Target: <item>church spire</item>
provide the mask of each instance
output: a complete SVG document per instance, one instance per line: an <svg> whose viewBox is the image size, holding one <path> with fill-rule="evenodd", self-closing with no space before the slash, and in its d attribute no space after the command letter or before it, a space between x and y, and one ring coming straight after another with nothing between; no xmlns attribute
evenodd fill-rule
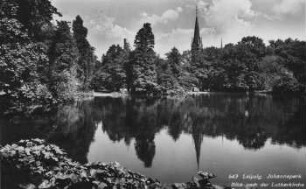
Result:
<svg viewBox="0 0 306 189"><path fill-rule="evenodd" d="M203 48L201 36L200 38L200 30L198 20L198 8L196 5L196 16L195 23L194 34L192 42L191 49L193 51L197 51L202 49Z"/></svg>

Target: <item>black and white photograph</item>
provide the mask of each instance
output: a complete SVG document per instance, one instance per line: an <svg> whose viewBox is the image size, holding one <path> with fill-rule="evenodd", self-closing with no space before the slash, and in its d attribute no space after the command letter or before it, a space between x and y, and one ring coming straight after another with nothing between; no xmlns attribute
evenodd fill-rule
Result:
<svg viewBox="0 0 306 189"><path fill-rule="evenodd" d="M306 0L0 0L0 175L1 189L262 189L306 189Z"/></svg>

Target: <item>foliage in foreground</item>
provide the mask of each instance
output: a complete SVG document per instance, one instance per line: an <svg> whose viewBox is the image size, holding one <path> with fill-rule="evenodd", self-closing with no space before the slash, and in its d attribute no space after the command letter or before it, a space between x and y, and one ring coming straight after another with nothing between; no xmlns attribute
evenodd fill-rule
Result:
<svg viewBox="0 0 306 189"><path fill-rule="evenodd" d="M14 187L30 189L39 188L91 188L89 189L96 188L100 189L105 188L172 188L179 188L183 189L187 188L194 189L198 188L211 189L215 188L209 180L215 177L213 174L199 171L197 176L193 177L193 181L187 183L167 185L163 185L157 180L152 179L138 173L133 172L124 168L118 163L104 163L98 162L94 163L90 163L83 165L79 163L75 162L68 158L66 153L61 150L58 146L45 143L44 140L38 139L33 139L31 140L22 140L15 144L5 146L0 150L1 158L1 162L3 166L3 176L14 178L13 184L18 185ZM16 179L16 174L21 174L22 180ZM9 175L10 173L14 175Z"/></svg>

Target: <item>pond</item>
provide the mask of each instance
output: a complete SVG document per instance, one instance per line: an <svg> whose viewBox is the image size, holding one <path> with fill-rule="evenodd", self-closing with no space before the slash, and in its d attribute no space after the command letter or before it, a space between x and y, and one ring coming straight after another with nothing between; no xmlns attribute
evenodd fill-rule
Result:
<svg viewBox="0 0 306 189"><path fill-rule="evenodd" d="M127 168L168 183L189 181L198 170L210 171L218 175L213 181L219 184L230 185L233 181L246 182L251 180L242 179L243 174L250 176L258 174L263 177L261 181L272 182L265 177L269 174L284 175L301 175L302 179L295 180L277 179L271 181L280 182L298 182L306 184L306 103L304 99L292 97L274 97L267 95L250 95L240 94L211 93L202 95L190 96L183 99L148 99L97 97L93 99L62 107L48 115L38 116L31 118L18 117L11 120L1 120L2 145L29 138L43 138L50 142L58 145L67 151L71 158L82 163L96 161L117 161ZM237 180L229 177L237 174L240 176Z"/></svg>

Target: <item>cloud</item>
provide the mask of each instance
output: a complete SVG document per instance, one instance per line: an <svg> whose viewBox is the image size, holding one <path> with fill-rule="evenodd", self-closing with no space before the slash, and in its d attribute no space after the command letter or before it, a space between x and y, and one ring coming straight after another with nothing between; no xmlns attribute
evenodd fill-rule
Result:
<svg viewBox="0 0 306 189"><path fill-rule="evenodd" d="M173 29L169 32L157 34L156 37L155 50L160 53L161 56L163 57L165 53L169 52L171 48L175 47L182 52L186 50L191 48L191 44L194 31L193 29L175 28L177 29ZM210 28L202 28L200 32L202 37L203 36L207 36L206 37L210 36L209 41L205 38L203 38L203 43L204 41L205 45L210 46L213 39L211 36L213 36L215 32L214 29Z"/></svg>
<svg viewBox="0 0 306 189"><path fill-rule="evenodd" d="M98 11L91 15L87 15L83 17L84 21L84 25L88 28L88 40L90 41L91 45L95 47L98 55L102 55L101 54L106 52L109 47L113 44L118 44L122 45L123 41L123 37L128 39L128 41L132 41L135 34L135 32L123 26L116 23L116 18L108 16L102 11Z"/></svg>
<svg viewBox="0 0 306 189"><path fill-rule="evenodd" d="M225 33L234 30L238 29L243 31L243 30L251 25L251 21L256 17L256 13L251 9L252 5L251 1L249 0L230 0L232 1L224 0L213 0L211 5L209 7L207 6L206 5L207 9L206 11L203 15L206 23L208 27L212 27L216 29L217 32L221 33Z"/></svg>
<svg viewBox="0 0 306 189"><path fill-rule="evenodd" d="M211 3L210 3L206 1L199 1L197 4L199 11L204 13L208 11L210 7Z"/></svg>
<svg viewBox="0 0 306 189"><path fill-rule="evenodd" d="M191 40L193 36L193 32L195 15L195 6L198 5L199 11L199 21L204 47L213 46L220 46L220 39L223 38L223 43L237 43L243 36L254 35L262 38L266 41L279 38L284 39L289 37L301 39L305 40L305 0L154 0L128 0L122 1L102 0L90 0L86 1L80 0L52 0L52 2L64 16L62 19L72 21L76 15L81 15L84 21L84 25L88 28L88 40L97 50L96 52L98 56L106 52L110 45L115 44L122 44L123 38L127 38L130 43L132 43L137 32L143 25L144 22L150 22L155 36L155 48L156 52L162 55L166 52L169 52L174 45L181 51L190 49Z"/></svg>
<svg viewBox="0 0 306 189"><path fill-rule="evenodd" d="M293 14L297 12L298 12L304 8L305 10L305 0L280 0L272 7L272 11L277 14L279 15L284 14Z"/></svg>
<svg viewBox="0 0 306 189"><path fill-rule="evenodd" d="M251 0L253 9L260 13L260 14L264 15L264 17L270 20L282 20L291 17L291 19L296 20L296 18L300 17L300 18L305 16L305 0L255 0Z"/></svg>
<svg viewBox="0 0 306 189"><path fill-rule="evenodd" d="M182 51L190 48L191 42L191 37L193 34L193 29L188 29L176 28L178 29L173 29L172 31L165 33L157 34L156 37L155 49L163 58L165 54L165 53L169 52L171 48L175 46L177 48L182 52Z"/></svg>
<svg viewBox="0 0 306 189"><path fill-rule="evenodd" d="M91 32L96 33L98 33L105 36L107 38L121 38L128 37L130 36L132 32L130 31L125 27L119 26L121 25L114 24L115 18L111 17L103 16L98 20L92 19L89 22L89 26L88 26Z"/></svg>
<svg viewBox="0 0 306 189"><path fill-rule="evenodd" d="M202 26L202 32L203 44L205 47L210 46L220 46L220 40L222 37L224 41L234 43L240 40L244 36L251 34L254 27L254 22L259 15L258 13L252 9L252 4L251 0L215 0L207 1L202 0L198 4L200 18L200 22L205 23Z"/></svg>
<svg viewBox="0 0 306 189"><path fill-rule="evenodd" d="M152 24L152 25L161 24L166 24L170 21L173 21L178 19L180 14L183 10L183 8L179 7L175 8L177 9L169 9L164 12L163 12L161 16L159 16L155 14L149 15L148 13L144 12L141 14L142 18L141 19L141 23L148 22Z"/></svg>

